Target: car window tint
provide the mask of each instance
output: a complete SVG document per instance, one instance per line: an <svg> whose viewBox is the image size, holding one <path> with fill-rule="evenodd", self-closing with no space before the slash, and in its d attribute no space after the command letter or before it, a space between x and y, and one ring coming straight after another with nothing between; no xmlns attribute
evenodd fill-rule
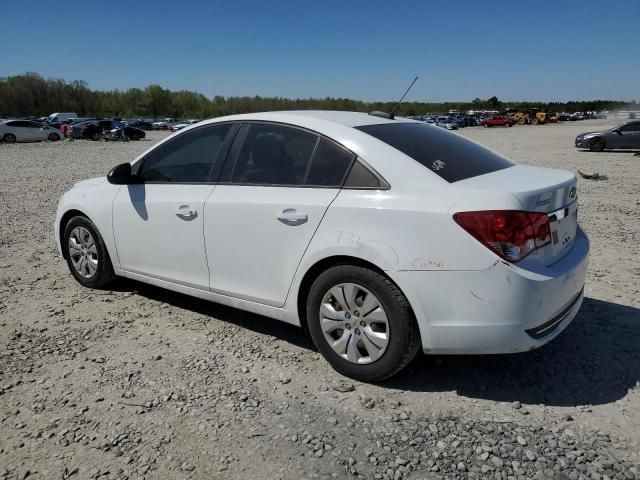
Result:
<svg viewBox="0 0 640 480"><path fill-rule="evenodd" d="M386 186L382 184L379 178L371 171L359 161L356 161L353 165L344 183L344 188L369 188L378 189L386 187Z"/></svg>
<svg viewBox="0 0 640 480"><path fill-rule="evenodd" d="M640 123L631 123L633 124L628 124L623 127L622 128L621 130L625 132L640 132Z"/></svg>
<svg viewBox="0 0 640 480"><path fill-rule="evenodd" d="M248 132L239 154L231 176L231 183L270 185L303 185L309 162L317 141L317 136L301 130L278 125L264 124L251 124Z"/></svg>
<svg viewBox="0 0 640 480"><path fill-rule="evenodd" d="M306 185L329 186L340 186L353 159L354 155L330 141L322 138L312 160L307 176Z"/></svg>
<svg viewBox="0 0 640 480"><path fill-rule="evenodd" d="M356 128L384 142L409 156L448 182L454 182L511 167L514 163L492 151L460 136L435 127L420 123L399 123L393 123L362 126Z"/></svg>
<svg viewBox="0 0 640 480"><path fill-rule="evenodd" d="M231 127L230 124L225 124L200 128L184 133L161 145L146 156L138 175L142 182L207 182L214 163L219 160L224 140Z"/></svg>

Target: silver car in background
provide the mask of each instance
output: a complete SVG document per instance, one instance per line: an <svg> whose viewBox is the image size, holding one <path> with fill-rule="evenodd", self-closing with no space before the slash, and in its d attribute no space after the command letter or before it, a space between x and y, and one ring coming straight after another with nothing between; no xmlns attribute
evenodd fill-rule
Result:
<svg viewBox="0 0 640 480"><path fill-rule="evenodd" d="M64 137L59 129L33 121L27 120L6 120L0 123L0 140L5 143L28 142L46 141L44 140L57 141Z"/></svg>

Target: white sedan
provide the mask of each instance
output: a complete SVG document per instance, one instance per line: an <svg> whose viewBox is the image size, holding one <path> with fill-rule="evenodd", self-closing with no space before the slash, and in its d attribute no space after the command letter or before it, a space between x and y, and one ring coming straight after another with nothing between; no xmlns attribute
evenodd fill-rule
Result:
<svg viewBox="0 0 640 480"><path fill-rule="evenodd" d="M33 121L27 120L7 120L0 123L0 140L5 143L28 142L33 142L49 140L52 141L57 141L63 138L62 132L56 128Z"/></svg>
<svg viewBox="0 0 640 480"><path fill-rule="evenodd" d="M465 138L428 124L380 114L307 111L236 115L205 121L169 136L131 162L115 166L106 177L79 182L60 199L55 226L56 240L73 276L84 286L100 289L119 275L295 324L307 329L319 350L337 371L362 381L379 381L397 373L419 352L443 354L510 353L534 349L553 339L572 321L581 306L590 244L577 222L576 178L571 172L519 165Z"/></svg>

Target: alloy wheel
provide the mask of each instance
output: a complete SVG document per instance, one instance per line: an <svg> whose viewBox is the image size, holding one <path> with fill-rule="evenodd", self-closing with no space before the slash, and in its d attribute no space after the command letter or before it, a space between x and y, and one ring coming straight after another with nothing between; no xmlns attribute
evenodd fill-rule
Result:
<svg viewBox="0 0 640 480"><path fill-rule="evenodd" d="M96 273L98 265L98 260L97 249L94 238L88 230L81 225L73 229L69 237L68 246L69 256L74 268L79 275L86 279L92 278Z"/></svg>
<svg viewBox="0 0 640 480"><path fill-rule="evenodd" d="M328 344L338 355L352 363L359 364L367 364L377 361L385 352L389 342L390 331L388 318L380 302L373 293L361 286L353 283L341 283L328 290L323 297L320 307L320 327Z"/></svg>

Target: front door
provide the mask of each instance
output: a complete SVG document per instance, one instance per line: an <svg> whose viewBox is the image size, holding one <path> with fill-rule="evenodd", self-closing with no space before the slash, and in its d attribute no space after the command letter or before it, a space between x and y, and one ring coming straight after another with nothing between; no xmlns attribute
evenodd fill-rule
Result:
<svg viewBox="0 0 640 480"><path fill-rule="evenodd" d="M354 157L351 153L309 131L267 123L255 123L243 127L235 143L223 176L205 205L205 240L209 267L211 274L211 287L214 292L274 306L283 306L296 270L327 209L338 193L344 177Z"/></svg>
<svg viewBox="0 0 640 480"><path fill-rule="evenodd" d="M162 144L145 156L140 165L136 164L138 183L121 186L113 205L113 221L116 246L121 266L126 271L205 290L209 289L209 272L206 257L203 232L204 204L215 188L210 179L216 164L224 156L225 140L231 128L230 124L209 125L186 132Z"/></svg>

